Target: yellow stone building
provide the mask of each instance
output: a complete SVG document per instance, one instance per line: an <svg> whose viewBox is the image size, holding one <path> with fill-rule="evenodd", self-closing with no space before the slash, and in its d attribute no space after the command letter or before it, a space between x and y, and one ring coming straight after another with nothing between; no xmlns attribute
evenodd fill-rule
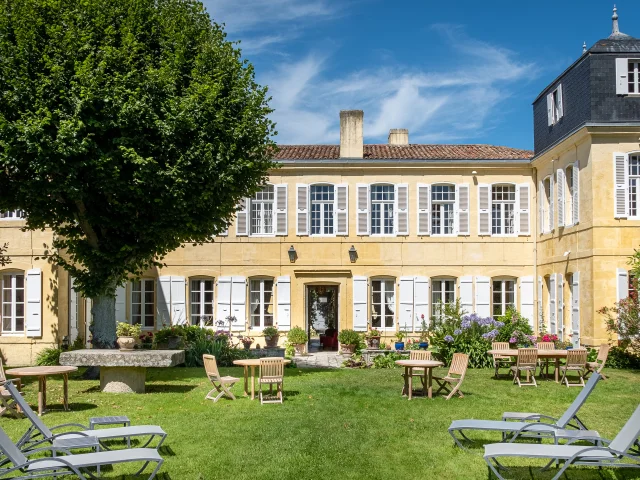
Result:
<svg viewBox="0 0 640 480"><path fill-rule="evenodd" d="M280 163L261 192L239 204L236 221L225 234L202 246L186 245L167 256L165 268L150 271L117 290L116 311L118 320L140 324L149 332L171 323L211 324L230 315L237 317L232 330L253 336L263 346L262 328L275 324L283 332L296 325L308 330L379 328L390 341L398 329L415 336L422 320L437 314L440 303L460 298L465 310L484 316L500 315L513 305L538 329L542 327L576 344L597 345L608 338L597 310L629 295L628 258L640 244L640 83L640 41L618 32L616 16L612 35L596 43L543 91L533 104L535 152L484 145L410 145L407 130L390 130L388 144L364 145L362 111L343 111L340 115L340 145L282 146L276 158ZM8 242L12 262L1 271L2 294L0 350L10 364L32 364L39 349L59 343L64 336L87 339L90 303L75 292L69 275L39 258L51 240L51 232L22 232L21 212L5 212L0 223L0 243Z"/></svg>

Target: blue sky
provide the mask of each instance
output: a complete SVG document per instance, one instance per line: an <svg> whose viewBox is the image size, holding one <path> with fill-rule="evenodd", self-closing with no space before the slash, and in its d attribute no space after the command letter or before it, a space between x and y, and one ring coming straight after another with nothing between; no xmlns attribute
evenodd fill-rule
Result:
<svg viewBox="0 0 640 480"><path fill-rule="evenodd" d="M213 20L225 24L230 40L241 40L242 54L254 64L258 82L269 86L278 134L276 141L282 144L339 143L339 109L363 109L365 113L365 143L386 143L389 128L409 128L411 143L484 143L531 149L533 140L531 104L539 92L581 54L583 40L588 47L610 34L613 3L600 0L564 1L502 1L453 0L448 2L428 0L203 0ZM640 1L625 0L617 3L621 31L640 38Z"/></svg>

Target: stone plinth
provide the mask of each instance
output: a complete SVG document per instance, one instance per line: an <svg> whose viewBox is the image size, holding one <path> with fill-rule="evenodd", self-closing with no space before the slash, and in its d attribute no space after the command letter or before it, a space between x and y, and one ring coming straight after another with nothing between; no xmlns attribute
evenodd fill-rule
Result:
<svg viewBox="0 0 640 480"><path fill-rule="evenodd" d="M146 367L172 367L184 363L186 353L182 350L135 350L130 352L113 349L85 349L61 353L60 358L60 364L72 366L100 366L100 385L102 391L116 393L145 393Z"/></svg>

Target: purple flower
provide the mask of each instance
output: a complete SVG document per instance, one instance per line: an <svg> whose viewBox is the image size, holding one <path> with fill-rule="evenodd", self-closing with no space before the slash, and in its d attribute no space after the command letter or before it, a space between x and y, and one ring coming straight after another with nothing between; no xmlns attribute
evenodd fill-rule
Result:
<svg viewBox="0 0 640 480"><path fill-rule="evenodd" d="M454 338L450 335L446 335L444 338L444 340L445 342L450 343L454 342Z"/></svg>
<svg viewBox="0 0 640 480"><path fill-rule="evenodd" d="M512 337L511 339L510 337L509 343L517 343L517 339L516 337Z"/></svg>
<svg viewBox="0 0 640 480"><path fill-rule="evenodd" d="M494 325L495 327L500 328L504 327L504 322L496 321L495 320Z"/></svg>
<svg viewBox="0 0 640 480"><path fill-rule="evenodd" d="M457 328L454 332L455 335L460 335L462 332L462 330L458 329Z"/></svg>
<svg viewBox="0 0 640 480"><path fill-rule="evenodd" d="M493 340L499 333L499 331L495 329L482 335L483 338L489 340Z"/></svg>

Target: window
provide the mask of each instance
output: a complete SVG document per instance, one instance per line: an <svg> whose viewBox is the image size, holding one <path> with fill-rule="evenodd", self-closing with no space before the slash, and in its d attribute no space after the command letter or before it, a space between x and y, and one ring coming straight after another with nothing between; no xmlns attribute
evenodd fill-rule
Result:
<svg viewBox="0 0 640 480"><path fill-rule="evenodd" d="M24 332L25 326L25 281L24 274L20 273L7 273L2 275L2 296L1 300L2 304L1 310L2 320L2 329L3 333L20 333Z"/></svg>
<svg viewBox="0 0 640 480"><path fill-rule="evenodd" d="M141 279L131 281L132 291L131 303L132 317L132 324L139 324L144 328L152 329L155 325L155 294L154 290L155 286L155 281L151 279Z"/></svg>
<svg viewBox="0 0 640 480"><path fill-rule="evenodd" d="M371 185L371 235L379 234L390 235L394 234L394 214L395 190L393 185Z"/></svg>
<svg viewBox="0 0 640 480"><path fill-rule="evenodd" d="M191 325L201 326L208 325L213 325L214 305L214 279L192 279L190 285L190 311Z"/></svg>
<svg viewBox="0 0 640 480"><path fill-rule="evenodd" d="M432 216L432 229L431 233L434 235L450 235L454 233L454 215L455 193L455 187L448 185L432 185L431 198L432 206L431 210Z"/></svg>
<svg viewBox="0 0 640 480"><path fill-rule="evenodd" d="M557 89L552 92L552 109L553 107L552 116L553 124L558 122L562 116L562 103L561 105L562 99L560 89Z"/></svg>
<svg viewBox="0 0 640 480"><path fill-rule="evenodd" d="M515 308L515 280L493 280L493 317L501 316L506 314L508 308Z"/></svg>
<svg viewBox="0 0 640 480"><path fill-rule="evenodd" d="M273 215L274 193L274 185L266 185L261 191L257 192L250 201L251 205L251 235L269 235L273 234Z"/></svg>
<svg viewBox="0 0 640 480"><path fill-rule="evenodd" d="M640 216L638 208L638 203L640 195L640 155L630 155L629 160L629 216L634 217Z"/></svg>
<svg viewBox="0 0 640 480"><path fill-rule="evenodd" d="M0 212L0 219L5 220L16 220L23 219L25 216L23 211L19 210L14 210L16 211L8 211Z"/></svg>
<svg viewBox="0 0 640 480"><path fill-rule="evenodd" d="M564 225L569 226L573 225L573 199L574 195L573 178L574 173L573 168L575 168L571 165L566 168L565 173L565 178L566 188L564 194L564 200L565 204L564 213Z"/></svg>
<svg viewBox="0 0 640 480"><path fill-rule="evenodd" d="M516 190L514 185L492 185L492 235L509 235L515 233L515 208Z"/></svg>
<svg viewBox="0 0 640 480"><path fill-rule="evenodd" d="M274 325L273 304L273 279L256 279L250 281L250 304L251 328L262 328Z"/></svg>
<svg viewBox="0 0 640 480"><path fill-rule="evenodd" d="M372 328L394 328L395 316L395 280L372 280L372 319L371 324Z"/></svg>
<svg viewBox="0 0 640 480"><path fill-rule="evenodd" d="M311 209L311 235L334 235L334 185L313 185L310 187Z"/></svg>
<svg viewBox="0 0 640 480"><path fill-rule="evenodd" d="M636 94L640 93L640 85L638 77L640 62L639 60L630 60L628 63L628 94Z"/></svg>
<svg viewBox="0 0 640 480"><path fill-rule="evenodd" d="M630 270L628 273L628 297L633 299L637 299L637 283L638 283L636 278L632 273Z"/></svg>
<svg viewBox="0 0 640 480"><path fill-rule="evenodd" d="M456 296L455 293L455 287L456 283L455 279L442 279L438 280L433 280L432 291L432 303L433 309L432 313L436 318L440 318L442 314L442 308L444 304L451 304L455 303Z"/></svg>
<svg viewBox="0 0 640 480"><path fill-rule="evenodd" d="M542 183L543 189L541 200L542 201L541 220L541 232L546 233L552 231L551 210L552 194L551 177L546 177Z"/></svg>

